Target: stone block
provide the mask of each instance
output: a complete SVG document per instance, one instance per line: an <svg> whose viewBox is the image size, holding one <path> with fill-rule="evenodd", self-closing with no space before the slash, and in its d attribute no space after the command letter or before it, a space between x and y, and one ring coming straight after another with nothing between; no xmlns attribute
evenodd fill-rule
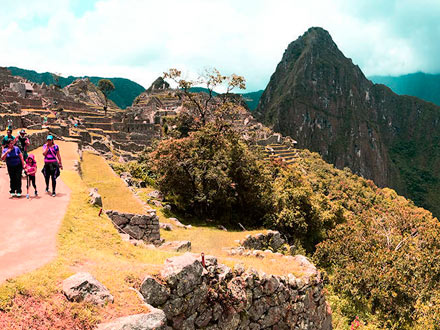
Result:
<svg viewBox="0 0 440 330"><path fill-rule="evenodd" d="M113 302L113 297L110 293L105 286L95 279L90 273L80 272L70 277L63 281L62 288L64 294L68 300L78 302L84 301L89 302L94 304L103 305L108 302Z"/></svg>

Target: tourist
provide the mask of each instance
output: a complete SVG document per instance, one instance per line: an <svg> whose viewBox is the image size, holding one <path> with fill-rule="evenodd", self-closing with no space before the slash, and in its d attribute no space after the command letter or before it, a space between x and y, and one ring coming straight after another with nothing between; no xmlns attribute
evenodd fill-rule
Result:
<svg viewBox="0 0 440 330"><path fill-rule="evenodd" d="M6 147L8 146L10 141L14 141L14 145L15 143L15 138L12 134L12 129L8 129L7 131L7 135L5 136L4 137L2 141L2 147Z"/></svg>
<svg viewBox="0 0 440 330"><path fill-rule="evenodd" d="M55 197L56 195L56 180L60 173L60 169L62 169L62 163L61 159L60 152L58 145L54 144L53 137L52 135L47 135L47 143L43 145L44 166L42 172L45 178L46 186L46 192L49 193L49 182L52 178L52 196Z"/></svg>
<svg viewBox="0 0 440 330"><path fill-rule="evenodd" d="M28 147L30 144L29 138L26 136L26 132L25 129L22 129L17 137L15 138L16 144L19 148L23 155L24 160L26 161L27 157L28 157L27 152Z"/></svg>
<svg viewBox="0 0 440 330"><path fill-rule="evenodd" d="M25 169L27 176L27 193L26 198L29 198L29 187L31 183L35 191L34 192L35 196L39 196L37 191L35 175L37 170L37 164L35 158L33 154L29 154L29 155L26 161L26 165Z"/></svg>
<svg viewBox="0 0 440 330"><path fill-rule="evenodd" d="M46 128L48 123L48 118L46 115L43 117L43 121L42 128Z"/></svg>
<svg viewBox="0 0 440 330"><path fill-rule="evenodd" d="M14 145L15 144L14 140L9 140L8 146L4 148L2 154L1 159L6 162L7 167L10 180L10 191L11 197L18 196L16 197L21 197L22 189L22 183L21 178L22 170L25 166L23 156L19 148Z"/></svg>

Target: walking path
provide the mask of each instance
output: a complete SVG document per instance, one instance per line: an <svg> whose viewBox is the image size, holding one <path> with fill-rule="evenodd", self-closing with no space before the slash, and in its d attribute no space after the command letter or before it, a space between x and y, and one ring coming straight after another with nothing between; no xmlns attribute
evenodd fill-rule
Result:
<svg viewBox="0 0 440 330"><path fill-rule="evenodd" d="M9 278L14 277L42 266L51 260L56 256L56 238L58 230L67 208L70 198L70 190L63 182L60 176L57 180L57 197L52 197L45 192L44 178L41 171L43 164L40 148L31 152L36 156L38 167L36 180L39 197L34 197L34 188L30 189L30 199L26 199L26 182L24 178L22 187L23 193L21 198L10 198L9 193L9 177L5 167L0 168L0 283ZM63 164L68 170L72 168L73 159L78 158L75 151L76 145L56 141L60 148Z"/></svg>

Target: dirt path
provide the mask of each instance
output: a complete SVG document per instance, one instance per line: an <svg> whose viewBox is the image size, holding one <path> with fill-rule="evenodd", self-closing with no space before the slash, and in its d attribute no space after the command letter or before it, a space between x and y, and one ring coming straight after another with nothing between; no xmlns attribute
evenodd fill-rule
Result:
<svg viewBox="0 0 440 330"><path fill-rule="evenodd" d="M23 196L19 198L10 198L9 193L9 178L5 167L0 168L0 283L7 279L35 269L42 266L56 256L56 235L70 199L70 189L62 182L62 175L57 181L57 197L52 197L45 192L44 178L41 173L42 163L41 148L30 152L36 155L38 167L36 180L39 197L34 197L34 188L30 189L30 199L26 199L26 180L23 180ZM66 170L73 170L73 161L77 158L76 144L56 142L60 147L63 164Z"/></svg>

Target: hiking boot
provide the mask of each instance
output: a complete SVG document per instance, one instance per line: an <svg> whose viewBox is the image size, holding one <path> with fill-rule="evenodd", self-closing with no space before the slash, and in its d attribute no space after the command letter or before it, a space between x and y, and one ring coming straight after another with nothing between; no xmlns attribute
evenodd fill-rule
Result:
<svg viewBox="0 0 440 330"><path fill-rule="evenodd" d="M55 197L56 195L56 193L54 191L52 194L52 197Z"/></svg>

